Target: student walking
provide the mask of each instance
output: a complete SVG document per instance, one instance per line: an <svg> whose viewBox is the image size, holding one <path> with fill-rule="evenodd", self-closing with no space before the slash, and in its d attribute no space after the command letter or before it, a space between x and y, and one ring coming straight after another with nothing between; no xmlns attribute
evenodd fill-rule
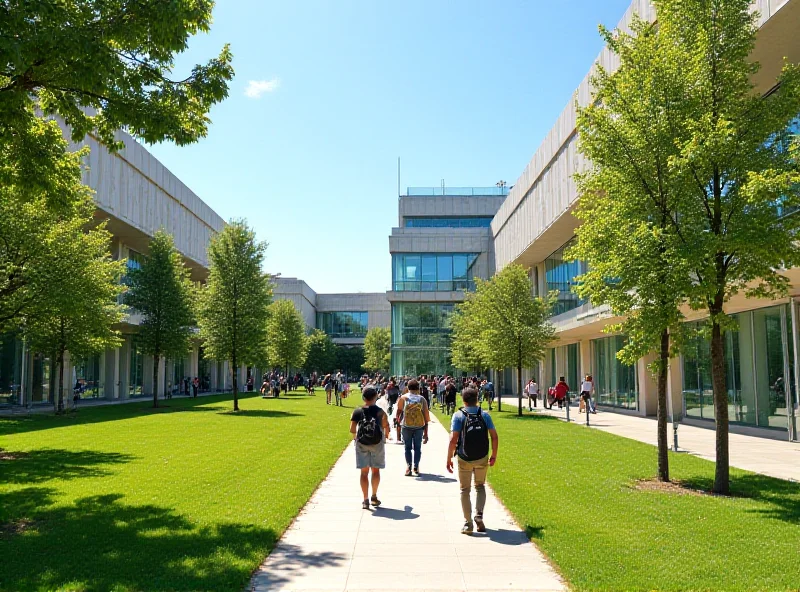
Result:
<svg viewBox="0 0 800 592"><path fill-rule="evenodd" d="M419 394L419 382L415 379L411 379L407 384L409 392L401 397L398 403L398 415L400 419L402 436L405 446L406 476L419 476L419 468L422 444L428 442L428 427L430 419L429 410L426 400Z"/></svg>
<svg viewBox="0 0 800 592"><path fill-rule="evenodd" d="M562 409L564 404L569 405L568 397L569 391L569 385L565 382L565 378L563 376L559 378L559 382L555 386L555 402L557 402L559 409ZM550 410L554 406L551 402Z"/></svg>
<svg viewBox="0 0 800 592"><path fill-rule="evenodd" d="M494 401L494 386L492 382L488 379L483 381L481 388L485 399L488 403L490 412L492 410L492 406Z"/></svg>
<svg viewBox="0 0 800 592"><path fill-rule="evenodd" d="M581 406L583 406L586 413L590 412L596 414L596 407L592 399L592 392L594 388L592 376L587 374L581 385Z"/></svg>
<svg viewBox="0 0 800 592"><path fill-rule="evenodd" d="M532 411L531 402L533 403L533 407L537 407L537 402L539 394L539 385L533 377L526 386L526 390L528 401L529 411Z"/></svg>
<svg viewBox="0 0 800 592"><path fill-rule="evenodd" d="M472 388L467 388L461 393L464 407L453 415L451 426L451 435L448 449L446 467L449 473L453 473L453 458L458 455L458 473L462 510L465 522L461 532L467 535L473 534L473 525L471 492L473 481L476 494L474 523L478 533L482 533L486 531L483 515L486 499L485 483L489 467L494 466L498 453L499 439L490 414L478 407L478 391Z"/></svg>
<svg viewBox="0 0 800 592"><path fill-rule="evenodd" d="M370 505L378 507L381 503L377 496L378 489L380 482L380 470L385 468L385 441L389 439L390 429L386 413L375 403L378 396L377 390L373 386L369 386L363 390L362 397L364 405L354 410L351 417L350 430L355 442L356 466L360 471L360 484L363 496L362 509L369 509ZM371 471L371 478L372 496L369 498L370 476Z"/></svg>
<svg viewBox="0 0 800 592"><path fill-rule="evenodd" d="M323 384L325 389L326 395L326 401L327 405L331 405L331 396L333 389L333 379L331 375L327 374L323 380Z"/></svg>
<svg viewBox="0 0 800 592"><path fill-rule="evenodd" d="M457 389L455 385L454 380L450 378L445 388L444 395L444 403L445 411L447 415L451 415L455 412L455 408L457 395Z"/></svg>

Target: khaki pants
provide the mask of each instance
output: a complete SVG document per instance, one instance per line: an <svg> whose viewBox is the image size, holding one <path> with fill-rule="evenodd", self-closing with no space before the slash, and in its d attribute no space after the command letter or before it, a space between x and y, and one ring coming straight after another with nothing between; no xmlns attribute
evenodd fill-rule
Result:
<svg viewBox="0 0 800 592"><path fill-rule="evenodd" d="M458 457L458 476L460 485L462 510L465 520L472 521L472 509L470 496L473 478L476 492L476 513L482 515L485 506L486 498L485 483L488 470L488 457L477 461L465 461Z"/></svg>

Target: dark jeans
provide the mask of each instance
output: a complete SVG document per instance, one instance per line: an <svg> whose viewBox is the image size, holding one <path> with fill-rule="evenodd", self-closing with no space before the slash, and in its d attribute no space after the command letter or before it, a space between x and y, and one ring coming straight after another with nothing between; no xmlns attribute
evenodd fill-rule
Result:
<svg viewBox="0 0 800 592"><path fill-rule="evenodd" d="M419 467L424 429L425 428L416 428L402 427L402 436L405 449L405 454L406 464L417 468ZM412 446L414 455L412 459Z"/></svg>

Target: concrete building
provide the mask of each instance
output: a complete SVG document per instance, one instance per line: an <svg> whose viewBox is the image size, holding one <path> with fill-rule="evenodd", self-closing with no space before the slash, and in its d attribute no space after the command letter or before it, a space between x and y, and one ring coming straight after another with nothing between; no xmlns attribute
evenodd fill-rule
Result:
<svg viewBox="0 0 800 592"><path fill-rule="evenodd" d="M305 281L295 278L276 277L273 281L275 285L273 295L274 299L289 299L301 313L309 329L317 328L325 331L338 345L353 346L362 346L368 330L375 327L390 327L390 307L385 293L363 293L317 294Z"/></svg>
<svg viewBox="0 0 800 592"><path fill-rule="evenodd" d="M392 373L412 375L452 372L449 353L450 334L449 319L456 303L463 300L465 291L474 289L474 278L488 278L493 272L491 222L508 192L505 185L485 188L408 188L406 194L399 196L398 227L392 229L389 242L392 259L392 288L387 294L391 304L392 334Z"/></svg>
<svg viewBox="0 0 800 592"><path fill-rule="evenodd" d="M118 137L124 144L124 149L112 155L91 136L85 141L90 148L84 182L94 189L97 208L95 217L108 220L108 228L112 234L111 253L114 258L125 258L129 268L138 267L146 254L149 240L158 229L163 228L174 236L176 246L184 258L194 281L203 282L208 274L207 245L212 235L223 228L224 222L214 211L129 135L119 132ZM66 360L64 386L68 399L77 380L84 385L83 396L113 400L152 394L152 358L142 355L136 336L139 319L134 312L118 327L124 339L122 346L82 360ZM21 339L13 334L0 335L0 404L27 405L52 403L55 386L55 364L45 355L29 350ZM160 361L160 374L164 382L156 386L160 395L168 389L177 389L185 377L200 377L202 390L224 390L230 388L232 376L227 363L205 359L197 343L184 359ZM244 384L247 368L240 368L240 384Z"/></svg>
<svg viewBox="0 0 800 592"><path fill-rule="evenodd" d="M625 337L604 335L603 328L611 322L609 310L578 299L569 289L584 268L583 263L564 261L563 250L573 238L578 222L572 214L579 197L572 175L585 165L577 150L576 117L572 100L565 108L491 222L496 268L516 262L530 268L538 293L557 289L560 295L554 318L558 340L539 368L530 369L524 376L536 375L542 385L550 385L563 375L574 390L585 373L593 374L599 403L609 409L649 416L656 413L656 386L643 359L633 366L625 366L614 357ZM744 431L777 438L797 439L797 392L795 377L800 376L798 303L800 295L800 269L786 271L792 282L790 297L779 301L746 299L740 295L730 301L725 309L738 320L738 329L727 334L728 378L732 431ZM772 89L785 57L791 62L800 63L800 0L760 0L753 5L760 13L760 28L752 57L763 65L753 81L763 95ZM709 344L702 340L693 345L694 353L675 361L670 370L669 401L672 412L689 424L713 425ZM635 0L619 24L624 28L634 13L651 20L656 16L649 1ZM584 106L591 99L589 73L575 92L577 101ZM606 48L596 60L608 70L619 66L614 57ZM506 384L512 384L513 372L506 370ZM696 313L689 317L693 322L700 319Z"/></svg>

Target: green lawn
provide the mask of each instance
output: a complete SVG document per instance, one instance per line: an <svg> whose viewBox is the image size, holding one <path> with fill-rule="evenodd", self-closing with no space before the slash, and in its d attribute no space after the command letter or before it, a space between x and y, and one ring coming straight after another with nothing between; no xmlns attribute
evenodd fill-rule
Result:
<svg viewBox="0 0 800 592"><path fill-rule="evenodd" d="M349 442L348 421L351 409L325 406L325 393L317 388L317 395L264 400L253 396L240 401L242 412L233 415L230 395L166 401L168 407L153 411L147 402L83 410L66 416L0 419L0 548L0 591L58 590L63 591L243 590L249 578Z"/></svg>
<svg viewBox="0 0 800 592"><path fill-rule="evenodd" d="M507 411L492 413L500 436L500 453L496 467L490 471L490 484L529 535L550 558L575 590L722 590L727 591L800 590L800 485L732 469L733 498L637 490L636 480L653 478L656 472L656 447L554 419L527 414L518 419L515 407ZM713 463L683 454L670 456L672 477L708 490L713 480Z"/></svg>

